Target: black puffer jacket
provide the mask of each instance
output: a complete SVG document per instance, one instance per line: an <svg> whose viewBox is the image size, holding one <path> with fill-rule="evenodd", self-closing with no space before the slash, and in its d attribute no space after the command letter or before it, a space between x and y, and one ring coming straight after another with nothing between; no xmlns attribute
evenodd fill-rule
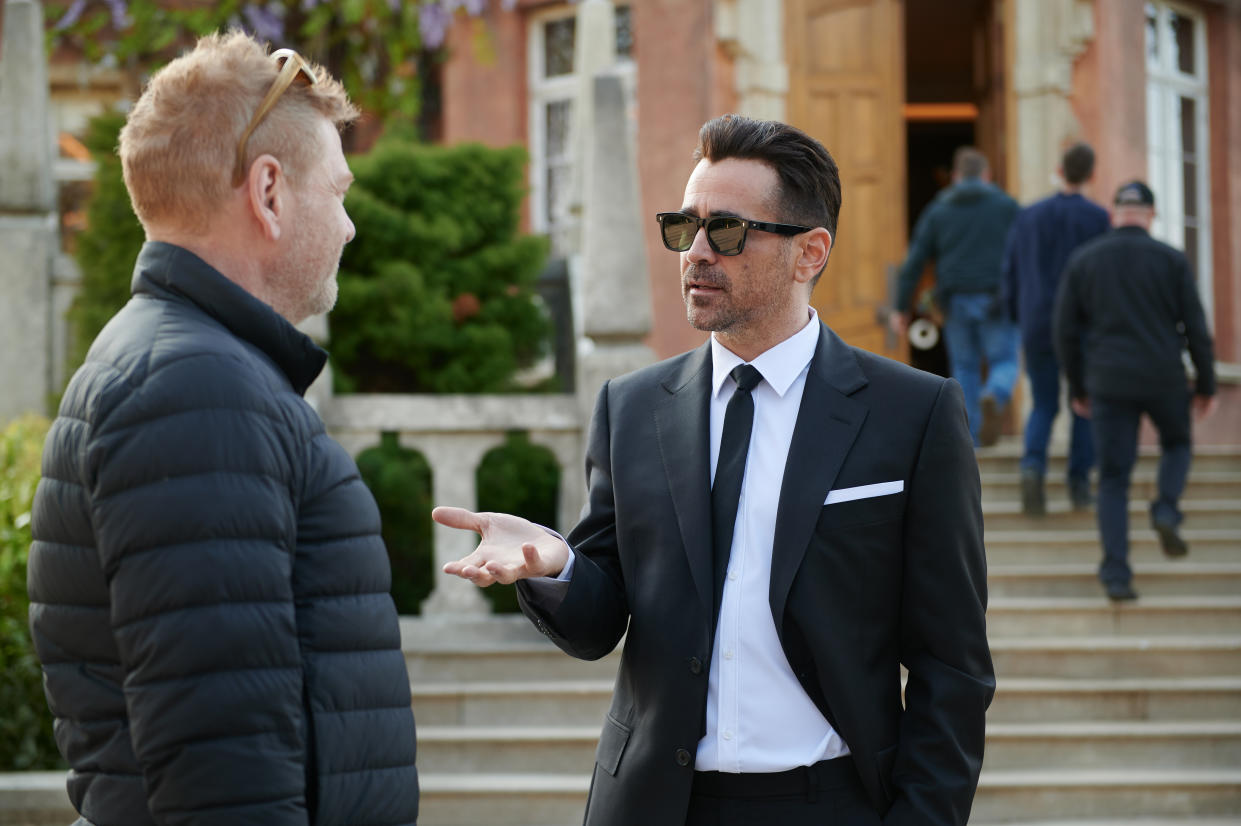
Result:
<svg viewBox="0 0 1241 826"><path fill-rule="evenodd" d="M29 566L30 618L60 749L70 764L68 795L85 820L97 826L175 824L396 826L416 822L418 803L414 723L378 510L348 454L325 433L321 421L301 395L324 365L325 353L273 311L183 248L148 242L138 259L131 302L105 327L67 390L43 453L43 478L35 498Z"/></svg>

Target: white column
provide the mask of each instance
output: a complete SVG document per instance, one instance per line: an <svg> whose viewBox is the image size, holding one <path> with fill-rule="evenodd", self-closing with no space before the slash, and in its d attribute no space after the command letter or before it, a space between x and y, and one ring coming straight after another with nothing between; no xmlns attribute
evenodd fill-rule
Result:
<svg viewBox="0 0 1241 826"><path fill-rule="evenodd" d="M51 387L52 263L58 247L58 231L51 166L52 159L48 99L48 85L41 4L32 0L5 0L2 41L0 45L0 251L0 374L6 383L0 395L0 423L26 412L45 411Z"/></svg>
<svg viewBox="0 0 1241 826"><path fill-rule="evenodd" d="M784 0L717 0L715 9L716 37L733 58L735 85L738 98L737 111L741 114L760 119L785 121L789 83L789 74L784 52L783 30L784 22Z"/></svg>

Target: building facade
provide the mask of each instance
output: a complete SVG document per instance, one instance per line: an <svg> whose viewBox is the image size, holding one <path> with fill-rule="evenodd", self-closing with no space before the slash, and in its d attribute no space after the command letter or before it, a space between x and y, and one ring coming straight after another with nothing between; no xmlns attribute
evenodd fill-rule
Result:
<svg viewBox="0 0 1241 826"><path fill-rule="evenodd" d="M1241 3L1215 0L614 0L615 66L625 79L637 156L653 322L648 342L658 357L678 353L704 340L685 321L679 293L677 260L658 241L653 215L679 206L699 124L730 111L791 122L823 141L840 164L844 196L836 249L812 300L823 318L851 343L899 358L910 356L878 320L889 301L891 271L902 260L912 220L932 197L956 146L973 143L989 155L997 182L1025 204L1051 192L1061 150L1076 139L1091 142L1099 158L1088 195L1105 205L1120 182L1137 177L1149 181L1159 202L1156 236L1186 251L1198 275L1200 293L1214 331L1221 384L1221 409L1197 431L1201 442L1236 443L1241 435L1241 234L1233 231L1241 219ZM581 55L575 14L593 0L574 3L519 0L510 12L495 6L479 19L462 18L450 33L450 56L443 68L439 139L527 145L531 155L527 218L531 230L550 234L556 253L572 259L576 249L574 105L592 55ZM480 27L489 47L479 54Z"/></svg>

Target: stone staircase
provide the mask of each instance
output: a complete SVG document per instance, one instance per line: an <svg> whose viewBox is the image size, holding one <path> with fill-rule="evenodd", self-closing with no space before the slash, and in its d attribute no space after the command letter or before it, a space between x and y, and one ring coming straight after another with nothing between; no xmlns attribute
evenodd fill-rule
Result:
<svg viewBox="0 0 1241 826"><path fill-rule="evenodd" d="M1156 455L1145 450L1135 473L1131 513L1132 558L1139 601L1117 606L1105 599L1094 575L1099 555L1093 512L1070 512L1063 480L1063 457L1056 457L1048 478L1049 515L1038 520L1020 514L1016 444L1003 444L980 453L991 591L989 627L999 686L988 720L988 745L972 823L1066 826L1132 823L1213 826L1241 823L1241 449L1199 449L1184 504L1189 557L1166 560L1146 522L1146 505L1154 488ZM545 826L580 823L598 729L608 704L616 656L585 664L558 654L519 620L497 619L491 629L503 629L502 639L480 637L446 652L425 624L409 635L415 711L419 724L425 826Z"/></svg>
<svg viewBox="0 0 1241 826"><path fill-rule="evenodd" d="M1218 826L1241 823L1241 449L1198 449L1184 506L1190 553L1185 559L1166 560L1146 522L1146 504L1154 485L1155 455L1144 450L1133 482L1131 519L1132 558L1139 601L1115 606L1106 600L1094 576L1099 554L1092 513L1069 512L1063 484L1063 457L1056 458L1048 477L1049 514L1040 520L1021 516L1017 483L1018 447L1004 443L980 453L990 585L989 629L999 688L989 714L986 758L971 823L1022 826L1117 826L1137 821L1148 826ZM419 762L422 779L422 826L566 826L581 823L597 735L610 698L617 653L596 662L577 662L553 648L520 616L473 621L405 619L403 630L419 732ZM61 774L0 777L0 823L68 823Z"/></svg>

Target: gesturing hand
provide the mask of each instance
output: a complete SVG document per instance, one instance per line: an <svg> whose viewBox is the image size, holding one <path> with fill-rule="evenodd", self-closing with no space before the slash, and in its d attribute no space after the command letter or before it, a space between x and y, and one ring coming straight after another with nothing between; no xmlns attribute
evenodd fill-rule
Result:
<svg viewBox="0 0 1241 826"><path fill-rule="evenodd" d="M508 514L487 512L478 513L456 507L436 507L432 513L433 520L448 527L475 531L481 535L481 542L473 552L461 559L444 565L443 572L469 580L481 588L495 583L508 584L520 579L558 575L567 563L570 552L563 540L526 519Z"/></svg>

